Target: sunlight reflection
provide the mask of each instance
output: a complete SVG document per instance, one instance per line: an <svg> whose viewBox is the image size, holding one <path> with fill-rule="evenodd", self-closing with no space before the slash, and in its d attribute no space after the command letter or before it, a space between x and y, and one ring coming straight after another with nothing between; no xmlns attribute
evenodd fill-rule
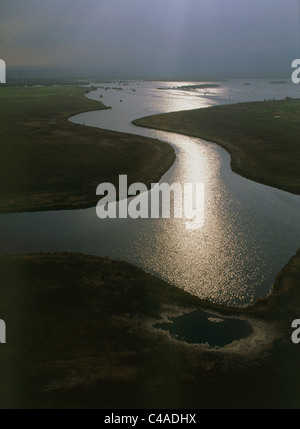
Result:
<svg viewBox="0 0 300 429"><path fill-rule="evenodd" d="M192 183L184 183L184 214L186 218L185 225L186 229L198 229L202 227L204 223L204 183L198 183L194 184Z"/></svg>
<svg viewBox="0 0 300 429"><path fill-rule="evenodd" d="M6 215L1 215L1 240L2 252L18 253L40 251L77 251L126 260L202 298L233 305L247 303L268 293L275 276L297 248L299 241L299 197L252 182L232 172L230 168L230 156L220 147L199 139L137 127L131 124L132 120L140 117L162 112L191 109L234 102L254 101L277 97L295 96L295 84L278 85L277 89L267 81L256 79L245 85L243 80L221 82L219 87L187 91L168 89L156 89L160 86L183 86L185 82L132 82L122 88L122 103L120 103L120 92L114 89L116 83L107 83L108 90L101 88L89 94L89 98L99 99L112 109L84 113L74 116L71 121L82 124L152 137L169 142L173 147L177 156L174 164L160 181L172 184L203 183L205 192L204 221L200 228L196 228L195 219L180 218L162 219L100 219L96 216L95 209Z"/></svg>

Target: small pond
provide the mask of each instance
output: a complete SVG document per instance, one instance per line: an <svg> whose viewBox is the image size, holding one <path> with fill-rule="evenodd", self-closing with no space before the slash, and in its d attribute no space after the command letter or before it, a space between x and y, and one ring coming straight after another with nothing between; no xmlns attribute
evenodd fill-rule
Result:
<svg viewBox="0 0 300 429"><path fill-rule="evenodd" d="M190 343L207 343L212 347L222 347L236 340L239 340L247 337L253 333L253 330L250 324L244 320L234 318L220 317L206 312L200 309L170 319L170 322L154 324L154 327L166 330L175 338Z"/></svg>

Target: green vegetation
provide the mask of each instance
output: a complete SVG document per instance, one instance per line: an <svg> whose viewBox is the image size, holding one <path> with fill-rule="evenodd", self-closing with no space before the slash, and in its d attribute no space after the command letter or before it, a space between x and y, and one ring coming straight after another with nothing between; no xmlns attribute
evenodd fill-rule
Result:
<svg viewBox="0 0 300 429"><path fill-rule="evenodd" d="M96 110L107 108L100 102L87 99L84 95L88 89L79 87L50 87L12 88L2 87L0 91L0 123L1 131L0 154L0 212L64 209L90 207L96 204L98 198L95 194L97 185L104 181L110 181L117 186L119 174L127 174L129 183L140 181L148 185L159 180L162 175L174 163L175 155L171 146L153 139L83 126L77 126L67 121L70 116L83 111Z"/></svg>
<svg viewBox="0 0 300 429"><path fill-rule="evenodd" d="M269 84L285 84L288 82L284 81L270 81Z"/></svg>
<svg viewBox="0 0 300 429"><path fill-rule="evenodd" d="M42 86L65 85L89 85L91 82L91 80L85 79L55 78L51 78L31 77L16 77L12 78L8 76L7 81L4 87L24 87L41 85Z"/></svg>
<svg viewBox="0 0 300 429"><path fill-rule="evenodd" d="M148 274L128 263L79 254L43 254L0 257L1 284L0 316L7 324L7 343L0 345L0 408L201 408L299 408L300 381L299 360L300 346L291 342L291 321L299 317L300 295L299 291L300 267L300 250L277 277L273 294L246 308L229 308L205 302ZM153 328L152 324L170 316L199 307L217 311L219 315L237 315L250 320L256 333L230 348L213 349L174 340L164 332Z"/></svg>
<svg viewBox="0 0 300 429"><path fill-rule="evenodd" d="M133 121L135 125L179 133L197 137L217 143L225 148L231 155L231 164L232 170L252 180L296 194L300 194L300 146L299 142L300 128L300 99L287 99L282 101L276 101L254 102L212 107L150 116Z"/></svg>

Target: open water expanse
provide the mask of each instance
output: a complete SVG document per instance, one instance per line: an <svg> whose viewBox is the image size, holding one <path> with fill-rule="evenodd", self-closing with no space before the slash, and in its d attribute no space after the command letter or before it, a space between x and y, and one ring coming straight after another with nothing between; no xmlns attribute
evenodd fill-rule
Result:
<svg viewBox="0 0 300 429"><path fill-rule="evenodd" d="M97 84L99 88L87 95L113 108L109 110L88 112L71 117L72 122L108 129L154 137L169 142L175 149L177 158L171 169L163 176L162 181L170 183L204 182L204 222L201 228L186 219L98 219L95 209L9 214L0 214L0 253L9 254L61 251L72 251L126 260L200 297L219 303L235 305L243 305L268 294L276 275L300 246L300 197L250 181L232 172L230 168L230 157L225 150L209 142L176 134L140 128L130 124L133 119L152 114L187 109L207 107L212 105L269 99L282 99L288 96L300 98L300 88L288 81L284 83L272 83L268 80L234 80L210 82L220 86L207 88L186 88L197 82L170 82L124 81Z"/></svg>

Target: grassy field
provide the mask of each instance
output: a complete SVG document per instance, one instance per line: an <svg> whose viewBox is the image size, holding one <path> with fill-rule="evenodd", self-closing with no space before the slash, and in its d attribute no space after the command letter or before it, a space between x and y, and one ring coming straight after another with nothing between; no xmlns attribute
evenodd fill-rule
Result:
<svg viewBox="0 0 300 429"><path fill-rule="evenodd" d="M0 317L7 323L7 343L0 345L0 408L185 408L300 408L300 372L299 368L300 348L291 341L291 321L299 317L300 251L278 275L271 295L246 308L230 308L207 303L127 263L78 254L43 254L0 257L1 285ZM199 307L218 312L220 316L233 315L248 319L254 327L254 334L229 348L209 349L205 346L189 344L172 339L167 333L153 328L152 324L174 314Z"/></svg>
<svg viewBox="0 0 300 429"><path fill-rule="evenodd" d="M2 87L0 91L0 123L1 131L0 154L0 212L66 209L89 207L95 205L98 199L95 194L97 185L102 182L108 181L117 185L119 174L127 174L129 183L140 181L147 184L158 181L165 171L171 166L175 159L175 155L171 146L153 139L77 125L68 122L67 118L79 112L106 108L101 102L90 100L83 96L88 89L77 87L50 87L10 88Z"/></svg>
<svg viewBox="0 0 300 429"><path fill-rule="evenodd" d="M270 101L245 103L212 107L150 116L132 121L135 125L179 133L202 138L209 141L217 143L225 148L231 155L231 164L232 170L252 180L296 194L300 194L300 99L287 99L282 101Z"/></svg>

